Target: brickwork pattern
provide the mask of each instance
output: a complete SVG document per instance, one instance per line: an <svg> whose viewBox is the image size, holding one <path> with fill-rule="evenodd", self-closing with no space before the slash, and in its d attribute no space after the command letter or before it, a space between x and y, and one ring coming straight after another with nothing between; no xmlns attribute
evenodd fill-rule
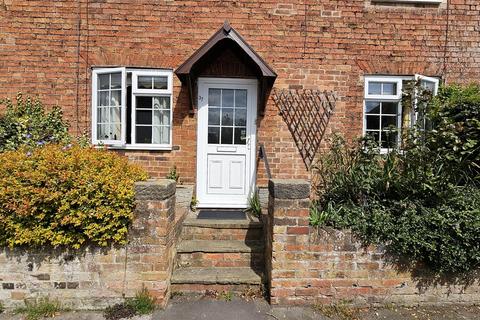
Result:
<svg viewBox="0 0 480 320"><path fill-rule="evenodd" d="M383 304L392 303L410 305L423 304L467 303L474 304L480 302L480 286L476 280L470 282L453 278L435 279L428 276L428 272L420 268L413 270L406 270L393 262L388 256L383 248L373 246L366 248L347 230L340 231L329 228L316 229L308 225L308 197L286 199L270 196L267 236L267 270L269 270L269 280L271 303L277 305L302 305L348 301L361 305L370 304ZM288 181L277 181L276 190L284 188Z"/></svg>
<svg viewBox="0 0 480 320"><path fill-rule="evenodd" d="M46 296L61 301L63 305L83 309L96 309L120 301L125 297L130 297L145 286L161 306L166 304L170 294L170 280L175 252L175 245L180 233L180 227L184 217L176 216L175 207L175 182L165 180L143 182L136 184L136 209L134 222L129 233L129 244L122 247L116 246L102 249L89 247L81 250L70 251L57 249L31 250L12 250L3 249L0 253L0 300L8 307L20 305L26 300L33 300Z"/></svg>
<svg viewBox="0 0 480 320"><path fill-rule="evenodd" d="M91 67L113 65L175 68L198 48L227 20L275 70L279 76L275 85L280 88L307 88L336 91L341 100L330 123L329 131L341 131L350 137L362 133L363 74L367 73L408 74L420 73L443 77L446 81L468 82L480 78L480 5L477 0L451 0L447 11L446 0L440 6L404 4L400 5L372 4L370 0L275 1L269 0L209 1L166 0L153 2L145 0L125 1L112 0L92 1L1 0L0 5L0 97L13 96L19 91L38 96L49 106L60 104L71 123L73 132L90 131L90 115ZM128 152L128 158L141 164L155 177L164 177L175 164L184 183L195 182L196 115L189 115L187 91L175 77L174 90L173 151L142 151ZM290 134L270 99L264 117L258 120L258 138L265 144L274 178L309 178ZM267 181L262 168L259 172L259 184L265 185Z"/></svg>

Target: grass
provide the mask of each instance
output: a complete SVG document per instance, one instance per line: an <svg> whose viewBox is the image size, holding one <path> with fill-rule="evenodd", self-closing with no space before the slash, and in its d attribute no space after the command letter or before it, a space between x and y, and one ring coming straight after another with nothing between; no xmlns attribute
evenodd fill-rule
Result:
<svg viewBox="0 0 480 320"><path fill-rule="evenodd" d="M330 305L318 304L313 307L325 316L329 318L341 320L358 320L358 310L351 307L347 301L338 301L340 302L329 304Z"/></svg>
<svg viewBox="0 0 480 320"><path fill-rule="evenodd" d="M63 310L60 304L57 300L51 300L48 298L42 298L32 303L26 301L26 306L15 309L14 314L24 314L26 320L35 320L47 317L52 317L56 316L59 312Z"/></svg>
<svg viewBox="0 0 480 320"><path fill-rule="evenodd" d="M252 214L256 217L260 217L262 211L261 206L260 199L257 191L256 190L248 200L248 207L246 210L246 212L248 212Z"/></svg>
<svg viewBox="0 0 480 320"><path fill-rule="evenodd" d="M234 296L232 292L230 291L225 291L221 293L220 296L221 299L228 302L232 300Z"/></svg>
<svg viewBox="0 0 480 320"><path fill-rule="evenodd" d="M0 314L4 312L5 310L5 308L2 302L0 300Z"/></svg>

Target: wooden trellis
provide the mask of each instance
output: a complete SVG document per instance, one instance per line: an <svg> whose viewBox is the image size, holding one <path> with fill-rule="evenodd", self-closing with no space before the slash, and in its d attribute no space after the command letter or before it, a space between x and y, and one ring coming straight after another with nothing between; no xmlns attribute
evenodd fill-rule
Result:
<svg viewBox="0 0 480 320"><path fill-rule="evenodd" d="M325 91L313 90L275 89L274 88L272 96L280 112L291 133L304 162L305 166L309 170L319 148L327 127L328 123L336 104L336 97L334 93Z"/></svg>

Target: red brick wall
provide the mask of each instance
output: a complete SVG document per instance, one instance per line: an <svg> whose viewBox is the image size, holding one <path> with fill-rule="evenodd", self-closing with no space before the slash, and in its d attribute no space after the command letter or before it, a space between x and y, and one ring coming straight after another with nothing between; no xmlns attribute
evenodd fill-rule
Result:
<svg viewBox="0 0 480 320"><path fill-rule="evenodd" d="M70 121L72 132L90 131L90 67L102 65L117 65L176 68L217 30L226 19L279 74L276 86L282 88L317 88L337 91L340 100L330 124L330 130L343 132L349 136L361 134L362 116L363 73L413 74L418 73L442 77L449 82L469 82L480 78L480 5L477 0L449 0L449 11L446 2L440 6L390 5L371 4L370 0L309 0L296 4L268 0L210 1L84 0L74 1L0 0L0 97L12 97L19 91L40 97L48 106L59 104ZM129 157L145 166L155 176L164 177L172 166L176 165L184 183L191 183L195 181L196 117L188 114L187 93L176 78L174 93L174 143L180 149L170 152L128 152ZM264 118L259 120L259 138L266 146L274 177L281 178L304 178L308 176L294 143L274 104L270 100ZM262 166L260 170L260 184L265 184Z"/></svg>
<svg viewBox="0 0 480 320"><path fill-rule="evenodd" d="M327 303L350 302L361 305L372 304L387 304L391 303L408 305L425 304L469 303L475 304L480 302L480 285L470 277L454 276L437 277L421 266L409 268L396 262L395 258L388 254L383 246L372 246L366 247L347 230L337 230L329 227L317 228L309 226L309 181L303 182L303 189L308 191L293 196L292 190L301 189L302 183L285 180L270 181L270 193L268 217L266 217L266 267L271 303L279 305L310 305Z"/></svg>

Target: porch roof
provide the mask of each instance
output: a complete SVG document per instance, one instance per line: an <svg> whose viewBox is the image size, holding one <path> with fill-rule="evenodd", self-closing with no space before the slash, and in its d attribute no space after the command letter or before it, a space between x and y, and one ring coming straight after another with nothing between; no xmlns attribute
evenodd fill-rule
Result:
<svg viewBox="0 0 480 320"><path fill-rule="evenodd" d="M231 41L236 45L237 50L241 50L248 58L257 71L256 75L259 80L259 111L263 112L270 91L277 76L275 72L254 50L227 21L218 31L175 70L175 73L183 83L188 86L190 97L190 103L192 110L195 105L193 90L195 81L198 76L195 69L199 62L209 58L209 54L220 42Z"/></svg>

